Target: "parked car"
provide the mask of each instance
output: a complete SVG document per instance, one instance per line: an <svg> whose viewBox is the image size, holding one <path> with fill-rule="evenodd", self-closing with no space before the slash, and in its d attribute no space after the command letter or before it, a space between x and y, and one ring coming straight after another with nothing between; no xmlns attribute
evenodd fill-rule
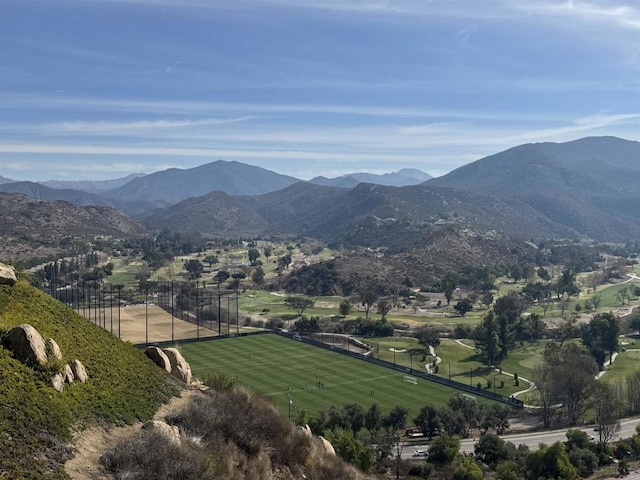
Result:
<svg viewBox="0 0 640 480"><path fill-rule="evenodd" d="M416 450L413 454L414 457L425 457L427 453L425 450Z"/></svg>

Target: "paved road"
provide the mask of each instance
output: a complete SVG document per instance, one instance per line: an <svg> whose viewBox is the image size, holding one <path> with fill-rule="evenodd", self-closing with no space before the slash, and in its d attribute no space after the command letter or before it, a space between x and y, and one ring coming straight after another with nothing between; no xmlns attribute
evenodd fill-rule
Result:
<svg viewBox="0 0 640 480"><path fill-rule="evenodd" d="M537 449L540 443L552 444L557 441L567 441L566 434L567 429L558 430L506 435L501 436L504 440L512 442L516 445L523 444L527 445L531 449ZM640 424L640 417L633 417L621 421L621 429L615 438L627 438L632 436L635 432L636 425ZM403 459L414 457L414 454L417 450L428 451L428 444L422 445L413 445L405 447L402 454ZM461 451L472 453L477 439L463 439L461 442ZM598 433L593 430L593 427L585 427L580 429L588 434L598 438Z"/></svg>

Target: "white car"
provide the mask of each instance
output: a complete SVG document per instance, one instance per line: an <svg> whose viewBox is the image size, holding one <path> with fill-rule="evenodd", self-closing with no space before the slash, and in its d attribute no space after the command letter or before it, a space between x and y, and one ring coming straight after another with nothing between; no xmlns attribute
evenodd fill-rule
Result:
<svg viewBox="0 0 640 480"><path fill-rule="evenodd" d="M427 453L426 452L425 450L416 450L413 454L414 457L425 457Z"/></svg>

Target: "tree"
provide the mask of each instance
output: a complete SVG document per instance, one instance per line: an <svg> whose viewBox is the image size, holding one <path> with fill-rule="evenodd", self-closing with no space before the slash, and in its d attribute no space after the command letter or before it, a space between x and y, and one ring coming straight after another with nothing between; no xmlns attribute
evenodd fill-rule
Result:
<svg viewBox="0 0 640 480"><path fill-rule="evenodd" d="M218 257L214 255L209 255L204 258L204 261L208 263L209 264L209 268L212 268L213 264L217 264L218 262Z"/></svg>
<svg viewBox="0 0 640 480"><path fill-rule="evenodd" d="M484 480L484 474L482 470L475 460L471 457L462 457L455 472L453 476L454 480Z"/></svg>
<svg viewBox="0 0 640 480"><path fill-rule="evenodd" d="M577 473L575 468L571 463L564 445L560 442L556 442L549 447L545 444L541 444L538 450L530 453L527 457L525 475L525 480L534 480L550 478L568 480L573 480L577 478Z"/></svg>
<svg viewBox="0 0 640 480"><path fill-rule="evenodd" d="M433 405L426 405L420 409L418 416L414 420L414 424L421 429L422 433L428 436L430 441L438 431L440 426L438 411Z"/></svg>
<svg viewBox="0 0 640 480"><path fill-rule="evenodd" d="M350 314L351 308L351 303L349 299L345 298L340 302L339 307L339 312L343 318Z"/></svg>
<svg viewBox="0 0 640 480"><path fill-rule="evenodd" d="M286 269L291 264L292 260L292 256L290 252L278 258L278 270L280 273Z"/></svg>
<svg viewBox="0 0 640 480"><path fill-rule="evenodd" d="M434 347L440 345L440 331L437 327L426 325L419 329L416 336L418 343L424 346L429 351L429 346Z"/></svg>
<svg viewBox="0 0 640 480"><path fill-rule="evenodd" d="M191 278L199 278L204 270L203 264L199 261L195 259L192 259L187 261L184 265L185 270L190 273Z"/></svg>
<svg viewBox="0 0 640 480"><path fill-rule="evenodd" d="M460 447L460 442L458 438L451 436L447 433L443 433L434 439L431 443L429 449L427 460L429 463L444 464L449 464L455 459L458 454Z"/></svg>
<svg viewBox="0 0 640 480"><path fill-rule="evenodd" d="M265 246L263 249L263 253L266 259L268 260L271 255L272 255L273 251L271 247L269 246Z"/></svg>
<svg viewBox="0 0 640 480"><path fill-rule="evenodd" d="M455 310L463 317L464 317L466 313L467 313L473 309L473 304L470 299L466 298L464 298L456 303L454 307L454 311Z"/></svg>
<svg viewBox="0 0 640 480"><path fill-rule="evenodd" d="M385 320L388 313L391 309L391 303L386 299L381 299L377 304L377 311L381 316L382 320Z"/></svg>
<svg viewBox="0 0 640 480"><path fill-rule="evenodd" d="M584 329L582 335L582 341L594 357L601 370L604 366L606 353L608 352L611 360L613 353L617 351L619 346L619 336L621 332L621 328L619 320L613 313L609 312L595 315Z"/></svg>
<svg viewBox="0 0 640 480"><path fill-rule="evenodd" d="M252 275L252 281L257 285L263 285L264 281L265 274L263 269L261 268L263 267L258 266L254 271Z"/></svg>
<svg viewBox="0 0 640 480"><path fill-rule="evenodd" d="M490 311L476 328L474 334L475 347L486 361L488 365L493 365L497 364L502 360L501 355L502 350L498 333L498 325L493 311Z"/></svg>
<svg viewBox="0 0 640 480"><path fill-rule="evenodd" d="M406 424L406 420L408 415L408 411L405 407L400 405L395 405L387 415L382 418L382 426L386 431L390 435L394 434L395 432L404 428Z"/></svg>
<svg viewBox="0 0 640 480"><path fill-rule="evenodd" d="M630 321L629 325L632 331L640 332L640 315L638 315Z"/></svg>
<svg viewBox="0 0 640 480"><path fill-rule="evenodd" d="M349 420L354 437L364 427L365 423L365 419L366 413L363 406L357 403L348 404L343 407L344 411Z"/></svg>
<svg viewBox="0 0 640 480"><path fill-rule="evenodd" d="M382 411L377 403L373 403L370 407L365 415L364 425L371 434L372 438L376 437L382 426Z"/></svg>
<svg viewBox="0 0 640 480"><path fill-rule="evenodd" d="M248 258L251 264L254 264L259 257L260 257L260 253L258 249L254 248L250 248L248 251Z"/></svg>
<svg viewBox="0 0 640 480"><path fill-rule="evenodd" d="M588 401L595 390L596 384L595 376L598 370L596 363L590 354L584 351L577 344L569 344L562 348L550 348L545 350L544 360L553 371L553 377L556 384L554 388L557 393L557 402L562 403L567 412L567 417L570 424L574 425L585 412L589 406Z"/></svg>
<svg viewBox="0 0 640 480"><path fill-rule="evenodd" d="M551 424L557 401L557 385L554 376L554 366L544 363L535 367L532 376L532 380L536 386L540 396L540 407L539 412L545 428L549 428Z"/></svg>
<svg viewBox="0 0 640 480"><path fill-rule="evenodd" d="M315 302L309 298L297 296L292 296L285 298L284 303L288 307L297 311L298 315L302 315L304 311L314 306Z"/></svg>
<svg viewBox="0 0 640 480"><path fill-rule="evenodd" d="M450 305L450 302L453 296L453 294L457 286L458 281L456 277L451 275L448 275L440 280L441 287L447 301L447 305Z"/></svg>
<svg viewBox="0 0 640 480"><path fill-rule="evenodd" d="M369 473L372 469L374 463L373 458L373 448L356 439L352 432L341 428L336 428L326 433L327 439L332 445L337 455L344 460L353 464L365 473Z"/></svg>
<svg viewBox="0 0 640 480"><path fill-rule="evenodd" d="M368 319L368 315L370 310L375 303L377 299L377 295L375 291L371 288L364 289L366 290L361 291L359 295L360 301L364 308L365 312L365 318Z"/></svg>
<svg viewBox="0 0 640 480"><path fill-rule="evenodd" d="M230 275L233 280L232 285L233 289L237 292L239 286L242 279L246 278L246 274L243 272L237 272Z"/></svg>
<svg viewBox="0 0 640 480"><path fill-rule="evenodd" d="M510 450L507 442L499 437L498 435L490 433L483 434L475 445L474 450L475 456L482 462L494 469L501 461L513 459L512 451L516 449L512 445Z"/></svg>

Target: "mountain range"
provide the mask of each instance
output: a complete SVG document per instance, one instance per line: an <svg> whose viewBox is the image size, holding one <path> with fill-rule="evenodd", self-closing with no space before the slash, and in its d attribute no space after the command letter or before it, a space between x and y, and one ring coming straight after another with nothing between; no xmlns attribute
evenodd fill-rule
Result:
<svg viewBox="0 0 640 480"><path fill-rule="evenodd" d="M591 137L564 143L537 143L518 146L461 167L442 177L429 179L422 183L400 187L360 182L368 177L380 182L400 181L398 175L416 182L427 174L407 169L381 176L365 177L359 174L308 182L257 167L235 162L218 161L189 169L171 169L132 179L127 183L98 195L66 189L52 189L29 181L0 184L0 190L22 193L44 200L61 200L82 205L99 205L120 209L149 230L170 229L185 231L193 230L212 235L286 235L315 237L337 245L383 247L398 251L417 248L442 231L473 232L479 239L503 234L516 239L547 238L580 238L601 241L625 241L640 238L640 143L612 137Z"/></svg>

